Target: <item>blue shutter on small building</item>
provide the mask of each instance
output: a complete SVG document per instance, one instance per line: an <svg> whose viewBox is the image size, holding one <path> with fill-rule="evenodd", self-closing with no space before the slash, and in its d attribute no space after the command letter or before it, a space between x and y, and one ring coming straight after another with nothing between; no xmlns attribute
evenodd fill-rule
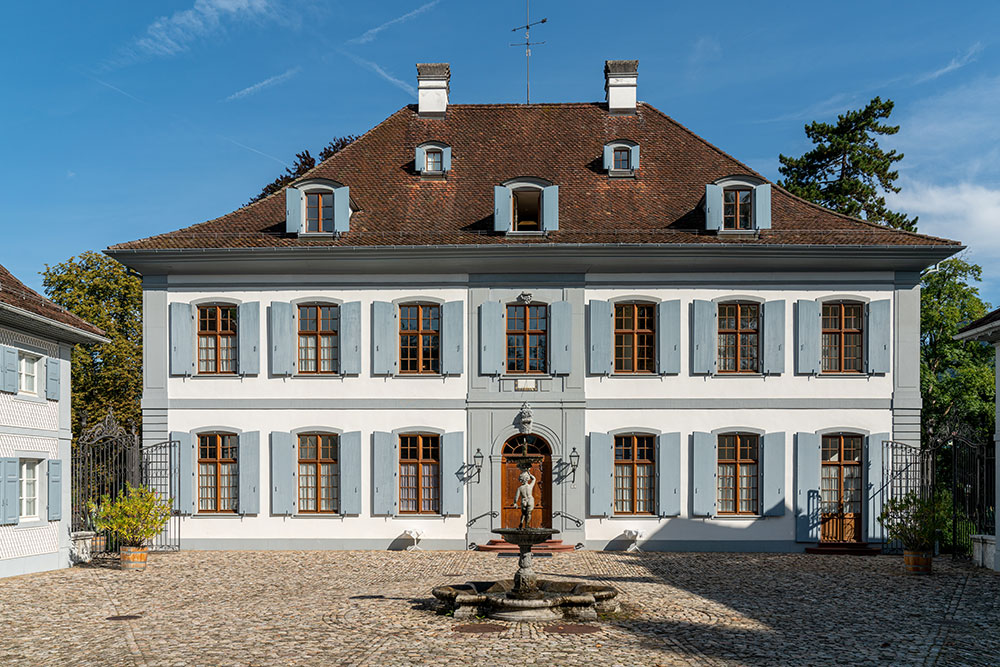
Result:
<svg viewBox="0 0 1000 667"><path fill-rule="evenodd" d="M480 375L500 375L504 372L505 349L505 337L504 306L498 302L488 301L479 305L479 319Z"/></svg>
<svg viewBox="0 0 1000 667"><path fill-rule="evenodd" d="M283 302L272 302L269 308L269 324L270 366L271 374L275 376L289 376L294 374L296 370L297 344L297 337L293 307L291 303Z"/></svg>
<svg viewBox="0 0 1000 667"><path fill-rule="evenodd" d="M464 301L454 301L443 304L441 311L442 315L441 372L445 375L461 375L464 370L464 354L463 341L464 319Z"/></svg>
<svg viewBox="0 0 1000 667"><path fill-rule="evenodd" d="M445 173L451 171L452 153L451 147L442 147L442 169Z"/></svg>
<svg viewBox="0 0 1000 667"><path fill-rule="evenodd" d="M238 440L238 473L239 493L237 506L240 515L255 515L259 513L260 501L260 439L258 431L240 433Z"/></svg>
<svg viewBox="0 0 1000 667"><path fill-rule="evenodd" d="M681 464L680 459L680 443L681 434L677 432L659 434L657 441L656 463L657 475L656 497L658 507L657 512L659 516L678 516L681 510L680 479Z"/></svg>
<svg viewBox="0 0 1000 667"><path fill-rule="evenodd" d="M392 433L377 431L372 434L373 440L373 453L371 465L372 471L372 515L383 516L391 516L397 514L398 498L397 476L399 464L398 459L398 440Z"/></svg>
<svg viewBox="0 0 1000 667"><path fill-rule="evenodd" d="M175 468L178 476L176 481L177 497L175 501L175 508L181 514L189 515L195 513L195 493L196 485L195 474L196 448L197 438L192 433L184 431L175 431L170 433L170 440L177 443L176 450L178 464Z"/></svg>
<svg viewBox="0 0 1000 667"><path fill-rule="evenodd" d="M631 169L634 171L638 170L640 165L639 156L639 145L635 144L630 147L630 161Z"/></svg>
<svg viewBox="0 0 1000 667"><path fill-rule="evenodd" d="M361 371L361 312L360 301L343 303L340 307L340 329L338 336L340 347L340 372L344 375L358 375Z"/></svg>
<svg viewBox="0 0 1000 667"><path fill-rule="evenodd" d="M0 457L0 524L7 525L18 524L20 511L19 504L19 462L17 458Z"/></svg>
<svg viewBox="0 0 1000 667"><path fill-rule="evenodd" d="M541 227L543 231L557 231L559 224L559 189L557 185L553 185L542 188L541 201Z"/></svg>
<svg viewBox="0 0 1000 667"><path fill-rule="evenodd" d="M494 186L494 231L506 233L511 230L512 208L512 193L510 189L505 186Z"/></svg>
<svg viewBox="0 0 1000 667"><path fill-rule="evenodd" d="M890 347L891 309L889 300L872 301L867 307L868 314L866 330L866 364L868 373L889 373L891 353Z"/></svg>
<svg viewBox="0 0 1000 667"><path fill-rule="evenodd" d="M62 461L57 459L49 459L47 462L47 519L51 521L59 521L62 517Z"/></svg>
<svg viewBox="0 0 1000 667"><path fill-rule="evenodd" d="M353 431L342 434L339 439L339 455L338 464L339 468L340 500L340 506L337 510L339 514L350 515L361 515L361 485L362 481L361 460L361 431Z"/></svg>
<svg viewBox="0 0 1000 667"><path fill-rule="evenodd" d="M723 189L720 185L709 184L705 186L705 206L706 230L711 231L718 231L722 229L723 225Z"/></svg>
<svg viewBox="0 0 1000 667"><path fill-rule="evenodd" d="M46 357L46 376L45 395L48 400L58 401L60 397L61 373L61 367L59 358Z"/></svg>
<svg viewBox="0 0 1000 667"><path fill-rule="evenodd" d="M610 375L613 371L613 324L612 308L610 302L602 300L590 300L588 306L588 322L590 346L589 365L589 373L596 375Z"/></svg>
<svg viewBox="0 0 1000 667"><path fill-rule="evenodd" d="M184 303L170 303L169 308L170 360L170 375L185 376L194 374L195 366L195 360L193 351L194 339L194 324L196 309L192 304Z"/></svg>
<svg viewBox="0 0 1000 667"><path fill-rule="evenodd" d="M613 167L613 154L614 146L610 144L606 144L603 148L602 165L604 171L610 171Z"/></svg>
<svg viewBox="0 0 1000 667"><path fill-rule="evenodd" d="M656 336L657 340L656 349L657 373L662 374L680 374L680 300L672 300L660 302L657 306Z"/></svg>
<svg viewBox="0 0 1000 667"><path fill-rule="evenodd" d="M414 168L417 173L423 173L426 168L426 149L423 145L415 147L414 160Z"/></svg>
<svg viewBox="0 0 1000 667"><path fill-rule="evenodd" d="M260 303L255 301L240 304L238 308L238 352L237 359L239 374L244 375L257 375L260 371Z"/></svg>
<svg viewBox="0 0 1000 667"><path fill-rule="evenodd" d="M694 432L692 440L692 476L693 502L692 515L697 516L712 516L716 513L717 495L717 439L713 434L705 432Z"/></svg>
<svg viewBox="0 0 1000 667"><path fill-rule="evenodd" d="M441 514L448 516L459 516L463 514L464 508L465 477L464 454L464 432L450 432L444 434L441 439Z"/></svg>
<svg viewBox="0 0 1000 667"><path fill-rule="evenodd" d="M784 372L785 353L784 349L785 335L785 300L775 300L763 303L763 356L762 373L770 375L778 375Z"/></svg>
<svg viewBox="0 0 1000 667"><path fill-rule="evenodd" d="M296 188L288 187L286 191L286 233L298 235L304 230L303 197L303 193Z"/></svg>
<svg viewBox="0 0 1000 667"><path fill-rule="evenodd" d="M398 369L399 325L398 324L398 307L394 304L389 302L375 301L372 305L372 373L376 375L394 375Z"/></svg>
<svg viewBox="0 0 1000 667"><path fill-rule="evenodd" d="M767 229L771 228L771 184L762 184L754 188L753 199L753 207L754 211L753 215L755 228L759 230Z"/></svg>
<svg viewBox="0 0 1000 667"><path fill-rule="evenodd" d="M556 301L549 306L550 321L549 325L550 341L550 365L549 372L554 375L567 375L571 373L572 367L572 355L571 350L573 325L572 304L567 301Z"/></svg>
<svg viewBox="0 0 1000 667"><path fill-rule="evenodd" d="M714 302L701 300L694 300L692 306L692 323L691 330L692 352L692 373L709 375L715 372L717 361L716 357L717 331L716 321L717 309Z"/></svg>
<svg viewBox="0 0 1000 667"><path fill-rule="evenodd" d="M881 542L885 540L884 534L878 521L883 508L883 498L882 487L885 482L883 471L883 443L890 440L891 434L887 432L871 433L866 440L865 449L865 461L863 486L866 502L864 511L865 534L868 542Z"/></svg>
<svg viewBox="0 0 1000 667"><path fill-rule="evenodd" d="M762 439L761 494L761 516L781 516L785 514L785 432L765 433Z"/></svg>
<svg viewBox="0 0 1000 667"><path fill-rule="evenodd" d="M0 346L0 391L8 393L17 393L18 389L18 353L15 348L8 346Z"/></svg>
<svg viewBox="0 0 1000 667"><path fill-rule="evenodd" d="M795 510L796 526L796 542L812 542L820 540L820 488L821 466L821 438L818 434L809 432L798 432L796 436L796 462L795 466L796 502Z"/></svg>
<svg viewBox="0 0 1000 667"><path fill-rule="evenodd" d="M334 232L338 234L347 233L349 230L350 212L350 191L349 186L343 186L334 189Z"/></svg>
<svg viewBox="0 0 1000 667"><path fill-rule="evenodd" d="M291 515L295 513L297 490L296 468L297 460L294 435L290 433L274 431L270 435L270 514L275 515Z"/></svg>
<svg viewBox="0 0 1000 667"><path fill-rule="evenodd" d="M821 303L813 300L799 300L796 305L797 313L797 320L796 333L797 337L796 372L800 374L812 375L820 373L821 365Z"/></svg>
<svg viewBox="0 0 1000 667"><path fill-rule="evenodd" d="M587 464L589 481L589 515L598 517L605 516L612 516L614 512L614 440L612 434L601 432L591 432L589 436Z"/></svg>

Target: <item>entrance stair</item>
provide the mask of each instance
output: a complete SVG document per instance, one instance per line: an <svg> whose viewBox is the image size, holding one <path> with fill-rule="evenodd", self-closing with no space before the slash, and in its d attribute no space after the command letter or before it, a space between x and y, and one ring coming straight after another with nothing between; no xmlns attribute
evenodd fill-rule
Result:
<svg viewBox="0 0 1000 667"><path fill-rule="evenodd" d="M575 551L575 546L568 544L564 544L562 540L548 540L532 547L532 554L548 554ZM487 544L477 545L477 550L486 552L515 554L519 553L519 547L504 540L491 539Z"/></svg>
<svg viewBox="0 0 1000 667"><path fill-rule="evenodd" d="M810 547L806 547L805 552L809 554L828 555L843 555L866 556L873 556L881 554L881 547L871 546L865 542L821 542L816 546Z"/></svg>

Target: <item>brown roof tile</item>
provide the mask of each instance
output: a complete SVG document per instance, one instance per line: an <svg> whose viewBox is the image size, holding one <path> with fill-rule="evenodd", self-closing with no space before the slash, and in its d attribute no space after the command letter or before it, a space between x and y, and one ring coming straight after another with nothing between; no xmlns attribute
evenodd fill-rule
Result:
<svg viewBox="0 0 1000 667"><path fill-rule="evenodd" d="M0 265L0 302L80 330L88 334L101 337L106 336L104 331L54 303L26 286L9 272L6 268Z"/></svg>

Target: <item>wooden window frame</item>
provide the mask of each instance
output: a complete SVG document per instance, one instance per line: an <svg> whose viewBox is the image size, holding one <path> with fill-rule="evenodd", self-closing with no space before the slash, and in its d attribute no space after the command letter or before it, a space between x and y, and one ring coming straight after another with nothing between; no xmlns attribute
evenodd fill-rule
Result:
<svg viewBox="0 0 1000 667"><path fill-rule="evenodd" d="M733 301L718 303L716 312L717 322L717 336L728 335L735 335L735 353L733 370L723 370L719 362L722 358L722 346L717 343L717 373L722 374L759 374L761 366L761 347L762 311L761 304L756 302ZM755 367L751 369L741 370L742 352L741 337L745 334L752 334L756 336L756 344ZM741 327L743 307L755 307L757 311L756 320L758 326L754 329L745 329ZM736 306L735 329L723 329L721 308Z"/></svg>
<svg viewBox="0 0 1000 667"><path fill-rule="evenodd" d="M628 466L631 470L631 511L618 511L616 497L614 514L620 516L651 516L656 515L656 441L656 436L644 433L614 435L614 448L613 459L615 487L617 491L618 471L618 466ZM638 469L639 465L649 465L653 466L649 490L649 511L641 511L637 509L638 503L637 493L638 487ZM617 459L619 439L629 439L631 450L631 459ZM651 440L646 450L653 452L653 459L638 459L639 442L640 438Z"/></svg>
<svg viewBox="0 0 1000 667"><path fill-rule="evenodd" d="M425 161L424 170L431 173L439 173L443 172L443 150L439 148L427 148L425 151ZM431 157L434 153L437 157L437 168L433 168Z"/></svg>
<svg viewBox="0 0 1000 667"><path fill-rule="evenodd" d="M442 350L441 345L442 305L434 303L403 303L398 306L399 329L398 336L399 375L441 375L441 362ZM417 365L416 370L403 370L403 364L404 336L415 336L417 340L416 350L417 354ZM408 329L404 330L403 308L417 308L417 329L413 330ZM437 315L430 318L432 322L436 319L438 326L437 330L423 328L425 309L437 309ZM436 346L437 358L425 359L425 341L436 338ZM425 360L429 366L425 370ZM432 367L436 364L437 368Z"/></svg>
<svg viewBox="0 0 1000 667"><path fill-rule="evenodd" d="M732 231L751 231L754 229L753 206L754 188L747 186L734 186L723 189L723 230ZM733 216L727 216L725 212L725 207L727 203L725 199L727 193L735 193L735 200L733 203ZM748 223L746 227L740 227L741 209L744 206L750 209L747 216ZM749 201L745 204L741 204L740 199L740 193L749 193Z"/></svg>
<svg viewBox="0 0 1000 667"><path fill-rule="evenodd" d="M334 193L330 190L315 190L305 192L305 213L304 220L306 233L316 234L321 233L327 234L334 232L335 216L336 206L334 200ZM317 213L316 224L317 229L313 230L309 229L310 221L309 215L310 201L311 197L317 197L316 209ZM323 216L324 210L323 199L325 195L330 197L331 218L327 221L331 227L327 230L324 226L324 220Z"/></svg>
<svg viewBox="0 0 1000 667"><path fill-rule="evenodd" d="M32 395L36 396L41 394L41 390L39 384L39 369L41 357L36 355L20 351L18 353L18 393ZM26 380L30 376L32 380L33 388L26 388ZM27 372L30 367L31 373Z"/></svg>
<svg viewBox="0 0 1000 667"><path fill-rule="evenodd" d="M656 373L656 308L655 304L643 302L616 302L614 306L614 374L647 375ZM619 351L618 336L627 336L631 338L631 346L632 350L631 359L632 370L624 370L619 367ZM650 351L649 358L643 357L645 369L639 370L639 344L640 336L649 336L653 343L648 347ZM631 314L633 325L632 329L618 328L619 319L618 314L618 308L628 308L632 310ZM647 319L653 326L649 329L639 329L639 312L640 308L649 309L650 313Z"/></svg>
<svg viewBox="0 0 1000 667"><path fill-rule="evenodd" d="M407 433L398 435L399 451L398 469L399 481L399 514L414 515L430 515L437 516L441 515L441 435L429 433ZM424 464L437 464L437 473L434 477L437 491L437 510L423 510L423 506L425 486L423 484L423 469ZM405 487L415 489L417 510L404 510L402 506L403 465L416 465L415 487ZM403 457L403 446L404 438L416 438L417 459ZM424 446L426 438L436 440L437 459L424 456Z"/></svg>
<svg viewBox="0 0 1000 667"><path fill-rule="evenodd" d="M717 486L717 502L720 509L717 514L725 516L760 516L760 459L761 435L752 433L732 432L717 435L717 450L716 471L719 482ZM755 471L753 476L757 478L756 495L753 508L749 510L740 510L740 501L741 481L742 477L741 468L750 465L755 465ZM722 511L720 494L722 489L721 484L722 477L718 473L719 466L724 464L734 466L733 485L733 495L734 511ZM735 437L735 459L721 459L721 446L718 441L725 437ZM742 458L743 438L753 438L756 442L756 458Z"/></svg>
<svg viewBox="0 0 1000 667"><path fill-rule="evenodd" d="M837 467L837 491L839 502L840 514L851 514L864 515L864 484L863 480L864 470L862 466L864 462L864 436L856 433L840 432L842 433L829 433L821 436L821 473L824 467ZM856 467L858 472L857 479L861 480L861 487L859 491L858 512L844 512L844 467ZM828 461L823 458L825 450L825 440L834 438L838 439L838 461ZM858 460L846 461L844 454L845 438L858 439ZM824 502L821 494L820 501L820 514L827 514L823 509Z"/></svg>
<svg viewBox="0 0 1000 667"><path fill-rule="evenodd" d="M821 303L821 374L864 374L865 345L864 332L865 323L864 318L864 303L851 301L830 301ZM858 347L860 351L858 369L845 369L845 341L846 335L859 335L860 343ZM837 335L837 344L839 348L837 356L838 368L833 370L829 370L822 368L827 358L824 342L827 335ZM858 320L861 324L861 328L846 328L845 308L850 306L859 308ZM831 329L825 326L826 319L825 309L829 307L837 307L840 327Z"/></svg>
<svg viewBox="0 0 1000 667"><path fill-rule="evenodd" d="M339 515L341 500L339 490L341 472L340 467L340 437L337 433L321 432L297 433L296 441L297 447L296 464L296 471L303 464L312 464L316 466L315 484L313 488L315 492L316 506L314 510L303 509L301 500L302 476L297 472L299 478L296 486L297 510L299 514L326 514ZM332 464L337 466L333 484L335 503L333 508L326 510L322 509L322 494L324 487L322 481L322 464ZM318 438L316 446L316 456L311 458L303 458L302 438L313 437ZM334 458L322 457L322 438L333 438Z"/></svg>
<svg viewBox="0 0 1000 667"><path fill-rule="evenodd" d="M198 434L198 458L197 462L198 470L196 485L196 500L197 514L237 514L239 505L239 481L238 476L239 434L220 432ZM222 497L221 470L223 464L234 464L237 468L234 501L232 509L220 509ZM201 509L201 485L202 475L201 468L203 464L214 465L215 471L214 475L215 481L214 490L215 509ZM223 438L230 437L236 439L233 449L237 455L233 458L222 458ZM202 458L202 438L214 438L215 457Z"/></svg>
<svg viewBox="0 0 1000 667"><path fill-rule="evenodd" d="M516 185L510 186L511 194L511 232L543 232L543 204L544 192L542 188L520 184ZM537 209L537 219L533 227L529 223L533 221L521 221L519 213L520 208L519 203L519 194L532 193L536 193L538 198ZM528 225L528 228L520 228L524 225Z"/></svg>
<svg viewBox="0 0 1000 667"><path fill-rule="evenodd" d="M297 353L296 362L297 373L307 375L338 375L340 369L339 346L340 342L339 338L340 318L339 305L322 303L307 303L296 305L297 328L296 349ZM314 341L316 353L316 370L303 370L302 365L302 337L310 337ZM322 370L321 341L322 336L333 336L335 356L333 369L328 371ZM323 308L331 308L336 311L335 326L333 330L323 332L321 314ZM316 330L312 331L302 330L302 324L303 320L302 309L315 309Z"/></svg>
<svg viewBox="0 0 1000 667"><path fill-rule="evenodd" d="M517 375L548 375L549 359L549 337L548 330L550 315L548 304L532 304L519 303L515 304L506 304L505 309L505 366L506 374ZM523 348L525 352L524 363L524 370L517 370L513 368L515 359L510 356L511 348L509 341L512 336L523 339ZM531 308L544 308L545 329L530 329L530 318ZM510 329L513 318L509 315L512 308L523 309L523 316L524 328L516 330ZM532 335L544 337L544 345L530 347L530 339ZM534 358L541 361L541 369L532 370L530 361ZM536 357L531 356L531 350L542 350L542 357Z"/></svg>
<svg viewBox="0 0 1000 667"><path fill-rule="evenodd" d="M197 343L196 350L198 375L236 375L238 371L239 360L238 339L238 306L229 304L198 305L198 329L196 337ZM212 338L214 353L214 370L202 370L202 362L200 355L202 338ZM223 338L231 339L234 354L232 370L221 370L221 343ZM215 330L202 330L202 313L214 308L216 326ZM222 325L223 320L222 315L223 310L231 310L232 314L229 320L233 325L231 329L223 330Z"/></svg>
<svg viewBox="0 0 1000 667"><path fill-rule="evenodd" d="M612 169L616 171L631 171L633 168L631 162L631 149L626 146L614 146L612 149ZM620 154L624 154L624 162L625 166L618 166L618 158Z"/></svg>
<svg viewBox="0 0 1000 667"><path fill-rule="evenodd" d="M41 511L40 493L41 479L41 460L32 458L19 458L18 463L18 515L19 521L41 521ZM26 501L30 499L34 504L34 513L25 513ZM29 481L34 483L34 492L32 496L26 495L26 487ZM30 479L25 475L28 467L33 471L34 477Z"/></svg>

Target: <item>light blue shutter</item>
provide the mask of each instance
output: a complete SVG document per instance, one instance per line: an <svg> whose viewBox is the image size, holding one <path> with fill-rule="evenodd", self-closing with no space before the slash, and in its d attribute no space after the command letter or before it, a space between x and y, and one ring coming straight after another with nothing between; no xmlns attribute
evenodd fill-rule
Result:
<svg viewBox="0 0 1000 667"><path fill-rule="evenodd" d="M334 232L338 234L346 233L349 231L350 209L350 195L349 186L342 186L335 189L333 194L334 198Z"/></svg>
<svg viewBox="0 0 1000 667"><path fill-rule="evenodd" d="M657 370L658 374L680 374L680 300L675 300L660 302L657 306L657 330L656 335L657 341L656 350Z"/></svg>
<svg viewBox="0 0 1000 667"><path fill-rule="evenodd" d="M17 393L18 389L18 353L15 348L7 346L0 346L0 391L8 393Z"/></svg>
<svg viewBox="0 0 1000 667"><path fill-rule="evenodd" d="M501 375L504 369L505 351L505 335L504 306L498 302L488 301L480 304L479 309L480 375Z"/></svg>
<svg viewBox="0 0 1000 667"><path fill-rule="evenodd" d="M338 336L340 347L340 372L344 375L358 375L361 371L361 313L360 302L347 302L340 305L340 329Z"/></svg>
<svg viewBox="0 0 1000 667"><path fill-rule="evenodd" d="M796 542L809 542L818 541L820 534L820 487L821 465L821 438L817 433L799 432L796 436Z"/></svg>
<svg viewBox="0 0 1000 667"><path fill-rule="evenodd" d="M867 337L866 354L868 373L888 373L890 369L890 329L891 309L889 300L880 300L868 304L868 318L866 330Z"/></svg>
<svg viewBox="0 0 1000 667"><path fill-rule="evenodd" d="M610 434L602 432L591 432L589 438L587 463L589 475L589 516L612 516L614 511L614 439Z"/></svg>
<svg viewBox="0 0 1000 667"><path fill-rule="evenodd" d="M442 170L445 172L449 172L451 169L451 162L452 154L451 147L443 147L442 150Z"/></svg>
<svg viewBox="0 0 1000 667"><path fill-rule="evenodd" d="M450 432L443 435L441 439L441 515L459 516L463 514L464 506L465 475L464 460L464 434L460 432Z"/></svg>
<svg viewBox="0 0 1000 667"><path fill-rule="evenodd" d="M716 325L717 307L712 301L694 300L692 308L692 374L714 374L716 367L716 355L717 329Z"/></svg>
<svg viewBox="0 0 1000 667"><path fill-rule="evenodd" d="M417 146L415 149L414 166L416 173L423 173L426 168L426 150L424 146Z"/></svg>
<svg viewBox="0 0 1000 667"><path fill-rule="evenodd" d="M392 433L375 431L373 435L372 482L372 515L391 516L396 514L398 503L398 489L397 485L398 463L398 440Z"/></svg>
<svg viewBox="0 0 1000 667"><path fill-rule="evenodd" d="M693 516L712 516L716 513L717 491L717 438L710 433L704 432L693 432L692 460Z"/></svg>
<svg viewBox="0 0 1000 667"><path fill-rule="evenodd" d="M362 478L361 463L361 434L358 430L341 434L339 441L339 457L338 461L339 471L340 497L340 507L336 509L340 514L349 515L361 515L361 482Z"/></svg>
<svg viewBox="0 0 1000 667"><path fill-rule="evenodd" d="M630 147L630 159L631 169L634 171L639 169L640 162L639 161L639 145L637 144Z"/></svg>
<svg viewBox="0 0 1000 667"><path fill-rule="evenodd" d="M6 458L0 458L0 497L0 524L9 525L18 524L20 511L19 504L19 462L17 458Z"/></svg>
<svg viewBox="0 0 1000 667"><path fill-rule="evenodd" d="M398 369L399 328L398 323L398 308L394 303L375 301L372 305L372 366L372 373L376 375L394 375Z"/></svg>
<svg viewBox="0 0 1000 667"><path fill-rule="evenodd" d="M238 438L238 471L239 483L238 510L241 515L255 515L259 513L260 501L259 487L260 483L260 444L259 431L241 433Z"/></svg>
<svg viewBox="0 0 1000 667"><path fill-rule="evenodd" d="M717 185L709 184L705 186L705 206L706 230L711 231L718 231L722 229L723 225L723 188Z"/></svg>
<svg viewBox="0 0 1000 667"><path fill-rule="evenodd" d="M286 233L291 234L300 234L304 229L303 200L303 193L296 188L288 187L286 190Z"/></svg>
<svg viewBox="0 0 1000 667"><path fill-rule="evenodd" d="M464 369L463 332L464 316L464 302L460 301L444 303L441 310L442 316L442 334L441 369L443 375L461 375Z"/></svg>
<svg viewBox="0 0 1000 667"><path fill-rule="evenodd" d="M762 184L754 188L753 198L754 218L755 228L759 230L771 228L771 184Z"/></svg>
<svg viewBox="0 0 1000 667"><path fill-rule="evenodd" d="M61 366L58 358L47 357L46 360L46 398L49 400L58 401L60 397L60 384Z"/></svg>
<svg viewBox="0 0 1000 667"><path fill-rule="evenodd" d="M297 461L294 437L292 433L275 431L270 433L270 499L271 505L270 514L275 515L294 515L297 493L296 466Z"/></svg>
<svg viewBox="0 0 1000 667"><path fill-rule="evenodd" d="M510 189L504 186L494 186L494 231L507 233L511 230L512 207L512 193Z"/></svg>
<svg viewBox="0 0 1000 667"><path fill-rule="evenodd" d="M195 367L195 359L193 350L194 338L194 332L193 328L196 310L194 305L186 303L171 303L169 307L170 359L170 374L184 376L193 375Z"/></svg>
<svg viewBox="0 0 1000 667"><path fill-rule="evenodd" d="M661 517L668 516L679 516L681 507L680 486L680 473L681 469L680 454L680 433L673 432L660 434L657 439L657 482L656 495L658 506L658 513Z"/></svg>
<svg viewBox="0 0 1000 667"><path fill-rule="evenodd" d="M881 542L885 540L878 518L882 511L882 504L883 496L880 492L883 482L883 442L890 440L892 434L885 432L868 435L865 450L865 475L863 487L866 501L864 521L866 525L866 533L868 542Z"/></svg>
<svg viewBox="0 0 1000 667"><path fill-rule="evenodd" d="M284 376L293 375L296 370L297 346L297 337L293 305L286 302L272 302L269 309L269 332L271 355L270 362L271 374L275 376Z"/></svg>
<svg viewBox="0 0 1000 667"><path fill-rule="evenodd" d="M554 375L567 375L571 373L572 367L572 357L571 350L573 317L571 303L567 301L558 301L551 304L549 308L550 314L550 373Z"/></svg>
<svg viewBox="0 0 1000 667"><path fill-rule="evenodd" d="M195 513L195 490L196 486L195 469L197 437L191 433L175 431L170 433L170 440L177 443L176 449L177 463L175 468L178 474L177 483L177 497L174 504L177 511L181 514L191 515Z"/></svg>
<svg viewBox="0 0 1000 667"><path fill-rule="evenodd" d="M766 302L763 306L763 365L762 370L764 374L774 375L783 374L785 357L784 347L785 335L785 300L776 300Z"/></svg>
<svg viewBox="0 0 1000 667"><path fill-rule="evenodd" d="M47 461L47 519L51 521L57 521L62 519L62 461L57 459L51 459Z"/></svg>
<svg viewBox="0 0 1000 667"><path fill-rule="evenodd" d="M588 323L590 343L589 372L595 375L610 375L613 371L613 321L611 304L607 301L599 300L590 300L588 311Z"/></svg>
<svg viewBox="0 0 1000 667"><path fill-rule="evenodd" d="M240 304L238 308L238 357L237 357L239 373L243 375L259 375L260 367L260 303L255 301Z"/></svg>
<svg viewBox="0 0 1000 667"><path fill-rule="evenodd" d="M603 148L603 167L604 171L610 171L613 167L613 153L614 147L610 144L606 144Z"/></svg>
<svg viewBox="0 0 1000 667"><path fill-rule="evenodd" d="M543 231L554 231L558 230L559 222L559 189L557 185L542 188L541 202L542 212L541 227Z"/></svg>
<svg viewBox="0 0 1000 667"><path fill-rule="evenodd" d="M760 513L764 516L781 516L785 514L785 432L766 433L762 439L762 464L761 483L762 487L761 498L762 505Z"/></svg>
<svg viewBox="0 0 1000 667"><path fill-rule="evenodd" d="M797 305L797 347L796 370L797 374L819 374L821 367L820 353L821 335L821 302L810 300L798 300Z"/></svg>

